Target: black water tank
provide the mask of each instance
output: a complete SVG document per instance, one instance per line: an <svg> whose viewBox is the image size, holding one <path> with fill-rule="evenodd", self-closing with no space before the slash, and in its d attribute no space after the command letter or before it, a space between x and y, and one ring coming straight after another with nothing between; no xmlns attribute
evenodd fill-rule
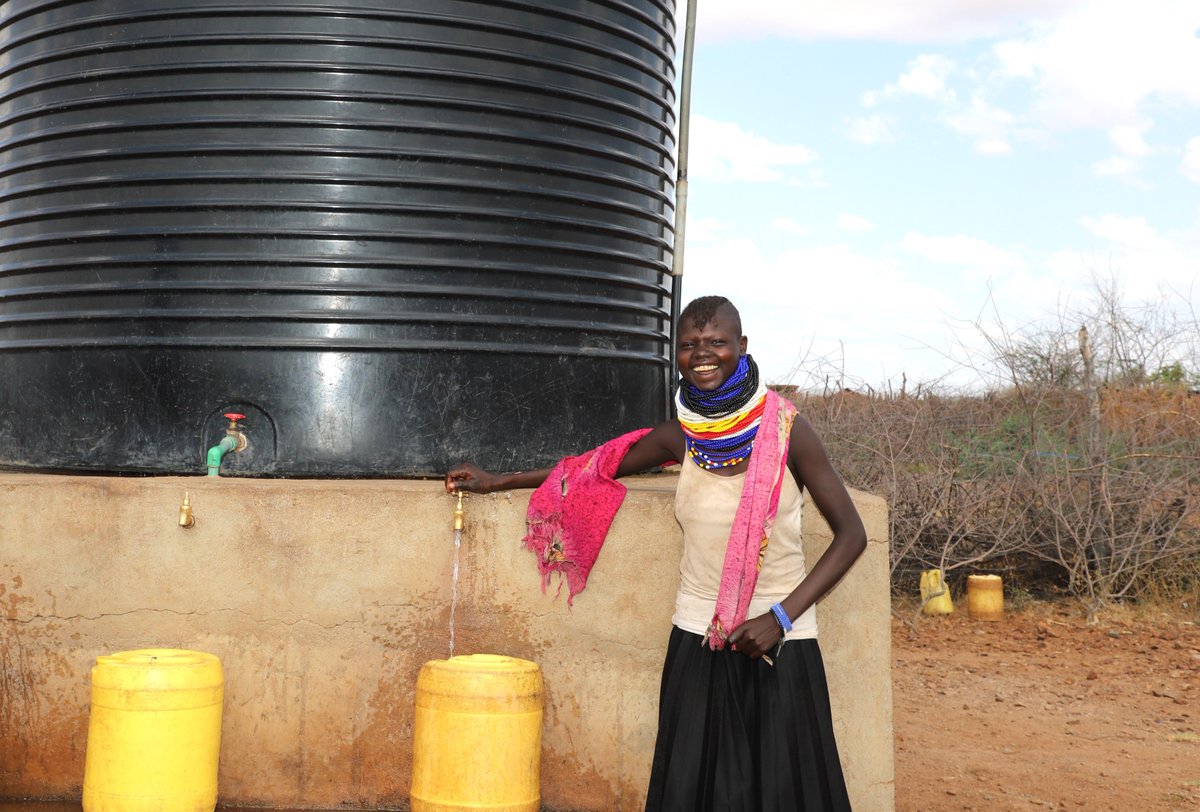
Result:
<svg viewBox="0 0 1200 812"><path fill-rule="evenodd" d="M673 0L370 0L312 3L211 0L6 0L0 11L0 468L101 472L201 473L204 449L221 439L224 411L244 412L250 449L226 459L227 472L282 476L384 476L434 474L465 458L499 470L538 465L667 416L673 159Z"/></svg>

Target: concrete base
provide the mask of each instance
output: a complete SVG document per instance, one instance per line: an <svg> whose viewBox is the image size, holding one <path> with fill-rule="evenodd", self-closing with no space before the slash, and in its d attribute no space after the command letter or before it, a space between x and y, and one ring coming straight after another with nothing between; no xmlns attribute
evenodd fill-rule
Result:
<svg viewBox="0 0 1200 812"><path fill-rule="evenodd" d="M226 679L219 786L221 803L281 807L407 808L412 750L413 691L421 664L448 655L453 564L452 500L436 482L78 477L0 473L0 798L77 798L81 795L89 702L89 672L98 654L155 646L205 650L222 658ZM551 809L640 810L655 736L659 675L678 577L679 531L672 512L673 475L636 477L585 590L569 609L565 598L542 593L533 555L521 548L528 491L467 498L457 591L455 653L498 652L540 664L546 687L542 767L542 801ZM855 493L871 542L863 559L818 610L841 753L855 808L869 812L894 808L886 506L879 498ZM810 508L804 532L811 561L829 541L829 530ZM190 492L196 526L182 530L177 517L185 491Z"/></svg>

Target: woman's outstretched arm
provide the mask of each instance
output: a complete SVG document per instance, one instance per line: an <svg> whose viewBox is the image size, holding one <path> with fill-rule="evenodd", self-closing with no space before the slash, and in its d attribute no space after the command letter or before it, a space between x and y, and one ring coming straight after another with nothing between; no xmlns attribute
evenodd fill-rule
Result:
<svg viewBox="0 0 1200 812"><path fill-rule="evenodd" d="M682 432L677 421L667 421L656 427L631 447L622 460L616 473L617 478L645 471L681 459L684 452L684 441ZM551 473L552 468L546 468L502 474L494 474L469 463L463 463L448 471L444 482L447 492L463 491L473 493L489 493L507 490L539 487Z"/></svg>
<svg viewBox="0 0 1200 812"><path fill-rule="evenodd" d="M445 487L448 492L460 491L483 494L507 490L526 488L535 488L542 484L549 475L552 469L546 468L503 474L494 474L469 463L462 463L450 470L445 477Z"/></svg>

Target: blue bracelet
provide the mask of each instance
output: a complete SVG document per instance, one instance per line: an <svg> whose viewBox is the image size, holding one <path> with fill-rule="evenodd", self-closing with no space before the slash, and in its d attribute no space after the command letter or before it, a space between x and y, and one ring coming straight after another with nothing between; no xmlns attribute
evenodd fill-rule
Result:
<svg viewBox="0 0 1200 812"><path fill-rule="evenodd" d="M793 629L792 624L781 604L777 603L771 606L771 610L775 617L777 622L785 635Z"/></svg>

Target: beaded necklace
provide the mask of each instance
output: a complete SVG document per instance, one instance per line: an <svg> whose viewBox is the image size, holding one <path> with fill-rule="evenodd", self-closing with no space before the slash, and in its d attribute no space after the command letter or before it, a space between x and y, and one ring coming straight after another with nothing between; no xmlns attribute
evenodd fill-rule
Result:
<svg viewBox="0 0 1200 812"><path fill-rule="evenodd" d="M750 355L740 356L737 369L721 387L711 392L706 392L681 379L677 396L678 418L684 433L688 455L698 465L708 470L736 465L748 457L752 449L765 403L766 387L759 382L758 368Z"/></svg>

